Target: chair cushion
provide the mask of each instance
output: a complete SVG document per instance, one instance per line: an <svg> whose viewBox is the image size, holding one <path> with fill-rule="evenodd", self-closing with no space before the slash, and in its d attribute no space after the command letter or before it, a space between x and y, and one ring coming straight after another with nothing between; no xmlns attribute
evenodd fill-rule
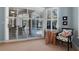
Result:
<svg viewBox="0 0 79 59"><path fill-rule="evenodd" d="M62 33L62 36L66 37L72 35L72 30L68 30L64 29Z"/></svg>
<svg viewBox="0 0 79 59"><path fill-rule="evenodd" d="M68 42L68 38L66 37L61 36L57 36L57 39L65 42Z"/></svg>
<svg viewBox="0 0 79 59"><path fill-rule="evenodd" d="M68 42L68 39L70 43L70 41L68 37L68 36L72 36L73 33L71 32L74 30L68 29L62 29L64 30L60 33L58 33L57 39L63 41Z"/></svg>

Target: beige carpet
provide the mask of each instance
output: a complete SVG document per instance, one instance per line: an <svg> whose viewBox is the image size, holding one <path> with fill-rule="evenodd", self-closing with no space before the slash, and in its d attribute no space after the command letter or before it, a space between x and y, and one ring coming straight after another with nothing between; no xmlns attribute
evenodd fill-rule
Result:
<svg viewBox="0 0 79 59"><path fill-rule="evenodd" d="M66 47L60 46L56 45L58 46L51 45L47 45L45 44L45 40L44 39L41 39L37 40L31 40L22 42L8 43L0 44L0 51L66 51Z"/></svg>

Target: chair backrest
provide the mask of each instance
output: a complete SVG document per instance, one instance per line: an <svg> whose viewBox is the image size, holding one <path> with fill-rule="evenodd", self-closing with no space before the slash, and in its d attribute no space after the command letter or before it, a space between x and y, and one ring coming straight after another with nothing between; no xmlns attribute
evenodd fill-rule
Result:
<svg viewBox="0 0 79 59"><path fill-rule="evenodd" d="M73 34L73 29L71 28L62 28L62 32L64 30L70 30L71 32L71 37Z"/></svg>

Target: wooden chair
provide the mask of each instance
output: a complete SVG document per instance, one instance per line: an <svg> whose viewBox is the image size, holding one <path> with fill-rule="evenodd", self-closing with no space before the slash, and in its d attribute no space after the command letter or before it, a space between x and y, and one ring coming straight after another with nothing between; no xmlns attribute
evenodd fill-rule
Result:
<svg viewBox="0 0 79 59"><path fill-rule="evenodd" d="M67 43L67 49L69 52L70 45L72 49L72 39L71 41L73 34L73 29L69 28L62 28L62 32L57 33L57 41L61 41L63 43ZM65 32L65 33L64 34L64 32ZM66 34L66 32L67 32L67 33ZM68 33L69 33L69 34L68 35Z"/></svg>

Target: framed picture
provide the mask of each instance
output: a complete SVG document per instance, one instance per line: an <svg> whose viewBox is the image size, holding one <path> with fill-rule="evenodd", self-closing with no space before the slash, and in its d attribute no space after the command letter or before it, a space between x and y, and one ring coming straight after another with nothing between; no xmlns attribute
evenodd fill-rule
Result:
<svg viewBox="0 0 79 59"><path fill-rule="evenodd" d="M63 21L63 25L68 25L68 22L67 21Z"/></svg>
<svg viewBox="0 0 79 59"><path fill-rule="evenodd" d="M69 18L67 16L63 16L63 20L67 20Z"/></svg>

